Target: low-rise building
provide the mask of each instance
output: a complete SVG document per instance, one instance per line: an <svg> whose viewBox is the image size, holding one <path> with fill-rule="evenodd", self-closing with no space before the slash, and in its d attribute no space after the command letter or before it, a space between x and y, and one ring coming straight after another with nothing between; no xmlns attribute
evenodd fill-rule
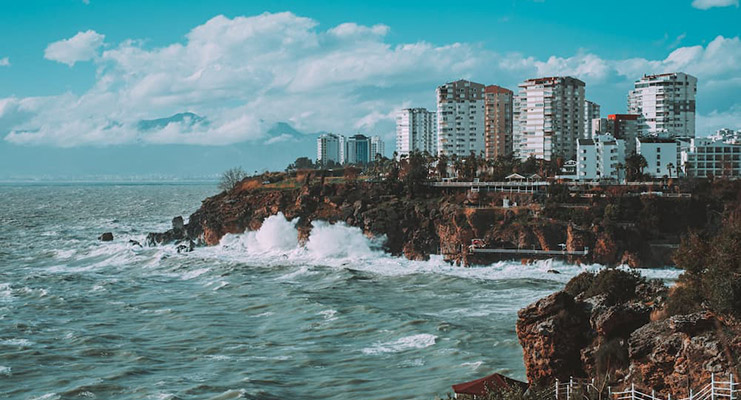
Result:
<svg viewBox="0 0 741 400"><path fill-rule="evenodd" d="M698 177L702 178L710 176L733 177L737 178L741 175L741 142L725 142L722 137L695 138L691 139L688 148L681 153L681 168L685 176L690 177Z"/></svg>
<svg viewBox="0 0 741 400"><path fill-rule="evenodd" d="M636 139L636 152L644 157L647 163L647 167L642 171L646 174L659 179L665 175L669 177L676 176L678 161L678 143L675 139L652 137L642 137Z"/></svg>
<svg viewBox="0 0 741 400"><path fill-rule="evenodd" d="M621 179L619 165L625 161L625 141L621 139L616 139L610 134L598 135L591 139L579 139L577 143L577 156L576 165L577 179L582 180L617 180Z"/></svg>

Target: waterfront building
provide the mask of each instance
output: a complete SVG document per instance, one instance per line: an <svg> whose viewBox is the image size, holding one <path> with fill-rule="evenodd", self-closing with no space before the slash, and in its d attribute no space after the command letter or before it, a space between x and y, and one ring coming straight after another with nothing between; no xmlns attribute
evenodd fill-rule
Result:
<svg viewBox="0 0 741 400"><path fill-rule="evenodd" d="M380 136L372 136L370 139L370 145L369 162L375 161L377 155L384 157L385 155L385 145L383 141Z"/></svg>
<svg viewBox="0 0 741 400"><path fill-rule="evenodd" d="M527 80L519 85L520 90L516 101L514 113L516 117L514 121L513 138L514 153L518 158L525 159L531 156L549 161L552 157L561 156L568 160L576 156L577 141L584 133L585 98L584 100L585 83L578 79L571 77L546 77Z"/></svg>
<svg viewBox="0 0 741 400"><path fill-rule="evenodd" d="M341 139L342 135L339 135L330 133L320 134L317 140L317 158L316 156L317 163L325 165L330 161L337 163L342 164L343 160L344 151L341 151L344 140Z"/></svg>
<svg viewBox="0 0 741 400"><path fill-rule="evenodd" d="M581 138L592 138L593 129L592 124L593 119L600 119L601 115L600 109L600 105L589 100L585 100L584 113L584 133Z"/></svg>
<svg viewBox="0 0 741 400"><path fill-rule="evenodd" d="M629 92L628 99L628 109L630 114L640 115L638 126L638 136L652 136L666 138L690 138L695 137L695 117L697 78L681 72L650 75L645 75L635 82L634 89Z"/></svg>
<svg viewBox="0 0 741 400"><path fill-rule="evenodd" d="M741 174L741 142L735 141L724 141L724 135L719 135L715 137L699 138L694 138L689 140L689 146L681 154L681 169L686 177L698 177L702 178L710 176L723 177L731 177L738 178Z"/></svg>
<svg viewBox="0 0 741 400"><path fill-rule="evenodd" d="M577 144L576 177L580 180L618 180L624 177L619 175L620 171L619 164L624 164L625 160L625 141L622 139L617 139L609 133L607 134L596 135L591 139L578 139Z"/></svg>
<svg viewBox="0 0 741 400"><path fill-rule="evenodd" d="M665 176L676 176L676 169L679 164L678 142L674 139L653 137L640 137L636 139L636 152L644 157L647 163L644 173L653 177L658 178Z"/></svg>
<svg viewBox="0 0 741 400"><path fill-rule="evenodd" d="M396 121L396 150L398 155L408 155L411 151L427 152L431 154L437 154L437 113L423 108L407 108L402 110L397 114Z"/></svg>
<svg viewBox="0 0 741 400"><path fill-rule="evenodd" d="M484 138L485 130L484 118L485 114L484 92L485 86L481 84L465 80L459 80L454 82L450 82L438 87L436 91L437 95L437 130L438 138L437 151L440 155L464 157L468 157L472 152L477 155L484 154L485 150L485 142Z"/></svg>
<svg viewBox="0 0 741 400"><path fill-rule="evenodd" d="M366 136L361 134L357 134L347 138L345 150L345 164L367 164L370 160L370 139Z"/></svg>
<svg viewBox="0 0 741 400"><path fill-rule="evenodd" d="M513 113L513 93L511 90L494 85L485 86L484 94L485 112L485 156L488 161L500 157L512 155Z"/></svg>

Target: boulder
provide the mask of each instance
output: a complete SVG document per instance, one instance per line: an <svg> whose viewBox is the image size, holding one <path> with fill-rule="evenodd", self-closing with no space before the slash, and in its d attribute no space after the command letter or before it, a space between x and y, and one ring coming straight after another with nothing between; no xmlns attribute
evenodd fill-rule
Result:
<svg viewBox="0 0 741 400"><path fill-rule="evenodd" d="M105 242L109 241L113 241L114 237L112 233L110 232L106 232L101 235L100 235L98 239L101 241L105 241Z"/></svg>

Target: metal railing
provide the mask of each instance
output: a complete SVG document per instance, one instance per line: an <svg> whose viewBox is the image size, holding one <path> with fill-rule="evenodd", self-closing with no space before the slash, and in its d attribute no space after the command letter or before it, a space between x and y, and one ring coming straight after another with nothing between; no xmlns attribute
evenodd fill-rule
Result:
<svg viewBox="0 0 741 400"><path fill-rule="evenodd" d="M732 374L728 375L728 380L718 380L715 374L711 374L711 381L697 391L690 389L688 397L672 396L671 392L665 397L658 396L656 391L644 392L633 384L626 390L614 392L608 386L607 391L607 398L611 400L724 400L741 400L741 387ZM552 390L547 391L541 400L580 400L601 398L602 391L595 386L594 378L590 381L573 378L566 382L555 381Z"/></svg>

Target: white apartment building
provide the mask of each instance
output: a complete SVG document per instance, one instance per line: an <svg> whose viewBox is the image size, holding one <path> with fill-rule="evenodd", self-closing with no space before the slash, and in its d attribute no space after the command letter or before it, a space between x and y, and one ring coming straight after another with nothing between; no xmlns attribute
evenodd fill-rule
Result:
<svg viewBox="0 0 741 400"><path fill-rule="evenodd" d="M624 177L619 175L618 164L625 162L625 141L621 139L617 139L608 133L603 135L597 135L591 139L578 139L577 144L576 175L578 180L619 180Z"/></svg>
<svg viewBox="0 0 741 400"><path fill-rule="evenodd" d="M396 150L399 156L408 154L413 151L425 152L426 151L431 154L437 154L437 114L424 108L408 108L402 110L397 114L396 121Z"/></svg>
<svg viewBox="0 0 741 400"><path fill-rule="evenodd" d="M438 138L437 151L439 155L467 157L473 152L477 155L484 154L485 150L485 119L484 85L466 80L460 80L437 87L437 130Z"/></svg>
<svg viewBox="0 0 741 400"><path fill-rule="evenodd" d="M380 154L383 158L385 155L385 145L383 141L380 136L372 136L370 139L370 146L369 161L375 161L376 155Z"/></svg>
<svg viewBox="0 0 741 400"><path fill-rule="evenodd" d="M695 114L697 78L683 72L652 75L645 75L639 80L635 82L635 88L628 94L628 109L630 114L636 114L640 115L638 136L653 136L667 138L688 138L695 137Z"/></svg>
<svg viewBox="0 0 741 400"><path fill-rule="evenodd" d="M715 137L699 138L694 138L690 140L689 147L681 153L681 164L684 175L688 177L698 177L702 178L710 176L735 177L737 178L741 176L741 142L723 140L722 134Z"/></svg>
<svg viewBox="0 0 741 400"><path fill-rule="evenodd" d="M317 162L325 165L330 161L341 164L345 161L343 160L344 152L344 136L330 133L326 133L319 136L317 140Z"/></svg>
<svg viewBox="0 0 741 400"><path fill-rule="evenodd" d="M512 155L513 112L513 91L496 85L490 85L485 87L485 156L488 161L500 157Z"/></svg>
<svg viewBox="0 0 741 400"><path fill-rule="evenodd" d="M525 159L531 156L542 159L549 160L555 156L563 156L566 160L576 157L577 141L584 133L585 100L584 95L585 83L573 77L547 77L527 80L519 85L520 89L515 105L515 126L513 130L513 146L515 155L521 159Z"/></svg>
<svg viewBox="0 0 741 400"><path fill-rule="evenodd" d="M660 179L663 175L677 177L677 166L679 165L678 150L678 143L675 139L647 137L636 138L636 153L642 155L647 163L644 173Z"/></svg>
<svg viewBox="0 0 741 400"><path fill-rule="evenodd" d="M600 105L589 100L585 100L584 113L584 134L581 136L588 139L593 137L592 134L594 130L592 123L594 119L600 119L601 114L600 109Z"/></svg>

